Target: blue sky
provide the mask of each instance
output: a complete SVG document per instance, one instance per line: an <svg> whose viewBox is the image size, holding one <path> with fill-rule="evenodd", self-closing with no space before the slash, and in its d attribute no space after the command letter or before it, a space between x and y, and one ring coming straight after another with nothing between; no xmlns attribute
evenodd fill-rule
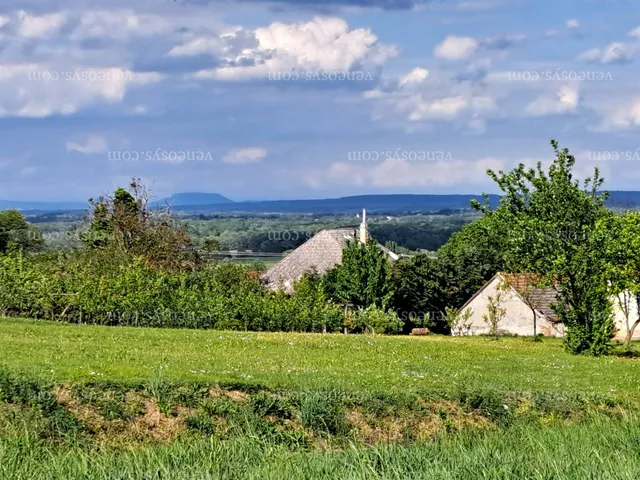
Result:
<svg viewBox="0 0 640 480"><path fill-rule="evenodd" d="M289 0L280 2L191 0L3 0L0 13L0 198L19 200L84 200L126 184L131 177L142 177L158 197L186 191L217 192L236 200L314 198L373 193L476 193L495 190L485 173L487 168L504 169L553 159L549 139L556 138L577 157L577 175L583 177L599 166L610 189L640 190L640 8L630 0Z"/></svg>

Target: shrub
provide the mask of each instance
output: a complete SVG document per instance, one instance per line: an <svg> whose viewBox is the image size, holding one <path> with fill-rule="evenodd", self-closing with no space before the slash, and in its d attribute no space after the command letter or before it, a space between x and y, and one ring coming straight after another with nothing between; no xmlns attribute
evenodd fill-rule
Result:
<svg viewBox="0 0 640 480"><path fill-rule="evenodd" d="M375 305L359 311L358 312L356 320L356 325L361 328L366 332L374 333L396 333L402 330L403 324L402 320L397 316L396 312L390 310L386 312Z"/></svg>

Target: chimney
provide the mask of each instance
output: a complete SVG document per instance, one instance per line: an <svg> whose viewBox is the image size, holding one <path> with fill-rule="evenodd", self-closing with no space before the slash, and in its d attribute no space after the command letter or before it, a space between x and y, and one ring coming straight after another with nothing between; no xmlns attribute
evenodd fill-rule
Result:
<svg viewBox="0 0 640 480"><path fill-rule="evenodd" d="M367 210L363 209L362 218L362 222L360 226L360 241L362 244L366 244L367 240L367 234L366 215L366 211Z"/></svg>

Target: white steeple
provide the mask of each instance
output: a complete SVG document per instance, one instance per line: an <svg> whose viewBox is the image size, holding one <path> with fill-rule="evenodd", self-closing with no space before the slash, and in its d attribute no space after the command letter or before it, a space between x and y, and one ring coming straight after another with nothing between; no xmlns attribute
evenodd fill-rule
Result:
<svg viewBox="0 0 640 480"><path fill-rule="evenodd" d="M366 215L366 211L367 210L363 209L362 218L362 222L360 226L360 235L359 235L361 243L366 244L367 240L367 234Z"/></svg>

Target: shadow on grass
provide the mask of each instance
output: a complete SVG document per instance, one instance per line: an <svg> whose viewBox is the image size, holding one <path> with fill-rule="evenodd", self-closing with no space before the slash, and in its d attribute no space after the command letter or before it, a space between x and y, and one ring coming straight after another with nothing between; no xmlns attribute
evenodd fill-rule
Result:
<svg viewBox="0 0 640 480"><path fill-rule="evenodd" d="M616 350L618 351L613 351L610 355L623 358L640 358L640 351L634 350Z"/></svg>

